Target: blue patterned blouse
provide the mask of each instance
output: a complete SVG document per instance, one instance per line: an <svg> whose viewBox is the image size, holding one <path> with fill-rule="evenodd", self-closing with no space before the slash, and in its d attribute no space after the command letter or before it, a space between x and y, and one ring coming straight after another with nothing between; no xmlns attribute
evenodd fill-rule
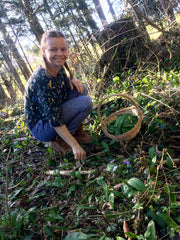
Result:
<svg viewBox="0 0 180 240"><path fill-rule="evenodd" d="M64 124L62 113L62 104L67 100L68 84L69 79L68 78L63 67L61 67L56 78L50 75L47 75L45 70L40 66L33 74L28 81L25 92L25 121L28 127L31 129L37 124L39 120L48 121L52 127L60 126Z"/></svg>

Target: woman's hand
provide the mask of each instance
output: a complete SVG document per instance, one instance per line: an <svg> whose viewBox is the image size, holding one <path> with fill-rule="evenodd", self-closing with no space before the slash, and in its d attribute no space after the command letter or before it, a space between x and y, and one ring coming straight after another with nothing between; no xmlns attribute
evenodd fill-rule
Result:
<svg viewBox="0 0 180 240"><path fill-rule="evenodd" d="M77 160L82 160L86 158L86 153L78 143L76 146L72 147L73 152L74 154L74 158Z"/></svg>
<svg viewBox="0 0 180 240"><path fill-rule="evenodd" d="M71 84L71 90L73 90L73 86L75 86L80 94L81 93L83 92L83 84L79 81L81 80L79 80L75 77L73 75L73 79L71 79L70 84L71 82L70 86Z"/></svg>
<svg viewBox="0 0 180 240"><path fill-rule="evenodd" d="M71 135L69 131L65 125L62 125L58 127L54 127L55 130L58 134L72 149L74 156L75 159L78 160L82 160L86 158L86 153L83 149L79 144L75 138Z"/></svg>

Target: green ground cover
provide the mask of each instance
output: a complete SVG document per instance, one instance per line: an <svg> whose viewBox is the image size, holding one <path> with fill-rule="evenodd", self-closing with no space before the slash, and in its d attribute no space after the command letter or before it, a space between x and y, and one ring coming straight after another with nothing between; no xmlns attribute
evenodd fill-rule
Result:
<svg viewBox="0 0 180 240"><path fill-rule="evenodd" d="M106 95L121 92L130 94L139 105L144 116L140 132L136 137L129 142L126 148L118 142L108 138L102 130L97 111L99 99L93 98L95 108L85 123L85 128L94 136L94 142L83 146L87 153L87 158L80 162L75 161L72 153L62 156L52 150L48 145L33 139L24 123L23 106L23 101L19 100L16 104L7 107L1 110L0 123L0 170L0 239L54 239L75 240L86 239L109 240L114 239L121 240L126 238L147 240L162 239L173 239L179 232L180 187L179 183L180 179L179 171L180 167L180 147L179 143L180 133L180 93L179 84L180 74L178 68L170 69L166 68L159 72L131 72L123 73L121 77L114 77L111 84L106 91ZM113 100L109 106L108 102L103 105L102 112L104 117L119 109L121 102ZM176 62L176 67L180 63Z"/></svg>

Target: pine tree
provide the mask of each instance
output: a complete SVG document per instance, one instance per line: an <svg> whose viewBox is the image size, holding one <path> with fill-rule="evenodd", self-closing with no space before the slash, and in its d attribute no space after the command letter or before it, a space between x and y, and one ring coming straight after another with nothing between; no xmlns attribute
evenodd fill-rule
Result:
<svg viewBox="0 0 180 240"><path fill-rule="evenodd" d="M108 22L106 18L103 10L99 0L93 0L93 2L95 6L95 8L101 21L103 28Z"/></svg>
<svg viewBox="0 0 180 240"><path fill-rule="evenodd" d="M10 57L9 56L8 47L4 44L0 42L0 52L2 56L4 61L5 61L11 75L12 76L15 83L18 87L22 94L24 94L24 89L25 91L24 85L23 85L18 73L17 72L17 71L12 62Z"/></svg>
<svg viewBox="0 0 180 240"><path fill-rule="evenodd" d="M77 0L78 7L81 11L83 13L84 17L85 18L87 23L88 23L88 25L91 29L93 33L99 30L99 29L90 12L87 4L85 0Z"/></svg>
<svg viewBox="0 0 180 240"><path fill-rule="evenodd" d="M9 34L8 31L7 31L5 26L1 20L0 18L0 30L8 47L8 48L12 54L14 59L16 60L16 62L20 69L26 80L30 77L30 73L29 69L28 69L26 64L23 59L19 53L17 48L16 48L15 44Z"/></svg>
<svg viewBox="0 0 180 240"><path fill-rule="evenodd" d="M3 106L5 104L8 99L8 97L5 91L4 90L4 89L0 83L0 106Z"/></svg>
<svg viewBox="0 0 180 240"><path fill-rule="evenodd" d="M113 8L113 6L110 0L107 0L108 5L109 7L109 11L111 14L114 21L118 20L117 19L115 12Z"/></svg>
<svg viewBox="0 0 180 240"><path fill-rule="evenodd" d="M19 0L21 4L20 4L25 16L27 19L30 26L31 31L33 32L38 42L40 42L42 35L44 32L44 31L40 23L38 17L37 19L36 12L38 11L38 7L34 10L31 5L31 1L29 0Z"/></svg>
<svg viewBox="0 0 180 240"><path fill-rule="evenodd" d="M8 77L8 73L4 71L1 70L0 72L0 76L2 80L2 81L4 84L9 94L11 99L13 99L16 95L12 85L12 82L10 81L12 78L12 77L10 74ZM5 65L4 64L3 68L6 69ZM7 70L8 72L8 69Z"/></svg>

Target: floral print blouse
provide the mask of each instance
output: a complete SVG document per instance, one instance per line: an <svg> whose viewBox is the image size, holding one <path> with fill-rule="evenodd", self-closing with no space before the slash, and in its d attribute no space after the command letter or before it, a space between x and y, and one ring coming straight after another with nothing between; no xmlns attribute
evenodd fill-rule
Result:
<svg viewBox="0 0 180 240"><path fill-rule="evenodd" d="M40 66L33 74L28 81L25 92L25 121L30 130L37 124L39 120L48 121L52 127L60 126L64 124L62 113L62 104L67 100L68 88L68 82L69 80L67 76L63 67L61 67L56 77L47 74L45 69Z"/></svg>

